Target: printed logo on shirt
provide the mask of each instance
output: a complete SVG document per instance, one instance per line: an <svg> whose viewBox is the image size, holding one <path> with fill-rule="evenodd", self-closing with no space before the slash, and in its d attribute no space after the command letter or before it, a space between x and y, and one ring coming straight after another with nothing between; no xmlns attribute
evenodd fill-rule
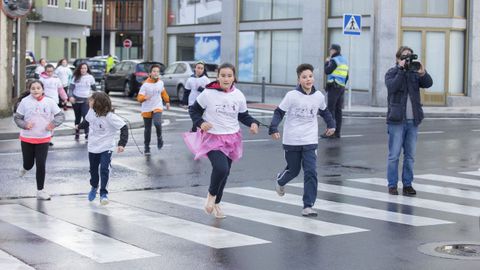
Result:
<svg viewBox="0 0 480 270"><path fill-rule="evenodd" d="M214 106L216 106L216 111L217 113L225 115L229 117L236 118L238 113L238 106L235 104L219 104Z"/></svg>
<svg viewBox="0 0 480 270"><path fill-rule="evenodd" d="M291 113L295 118L309 120L315 117L316 116L316 112L314 108L310 107L312 108L294 108Z"/></svg>

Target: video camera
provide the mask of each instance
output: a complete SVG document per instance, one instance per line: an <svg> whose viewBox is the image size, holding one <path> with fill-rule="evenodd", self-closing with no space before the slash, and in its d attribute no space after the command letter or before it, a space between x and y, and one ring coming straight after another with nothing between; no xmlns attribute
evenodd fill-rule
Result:
<svg viewBox="0 0 480 270"><path fill-rule="evenodd" d="M405 69L417 72L421 67L421 66L420 62L414 60L418 59L418 55L416 54L409 54L407 55L402 55L400 58L400 60L405 60Z"/></svg>

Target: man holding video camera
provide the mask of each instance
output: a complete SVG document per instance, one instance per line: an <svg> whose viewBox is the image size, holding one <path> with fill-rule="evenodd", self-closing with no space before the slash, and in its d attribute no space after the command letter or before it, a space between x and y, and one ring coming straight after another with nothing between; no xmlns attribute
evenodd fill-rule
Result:
<svg viewBox="0 0 480 270"><path fill-rule="evenodd" d="M413 177L413 170L417 139L418 127L424 117L420 96L420 88L428 88L432 86L433 82L431 77L426 71L421 62L415 61L418 57L411 48L405 46L401 46L396 53L396 65L388 70L385 76L385 81L388 92L388 103L387 120L389 139L388 145L389 149L387 168L388 190L389 194L394 195L398 195L397 185L398 181L398 167L400 154L403 147L404 157L402 175L403 191L403 195L411 196L416 195L416 190L412 187Z"/></svg>

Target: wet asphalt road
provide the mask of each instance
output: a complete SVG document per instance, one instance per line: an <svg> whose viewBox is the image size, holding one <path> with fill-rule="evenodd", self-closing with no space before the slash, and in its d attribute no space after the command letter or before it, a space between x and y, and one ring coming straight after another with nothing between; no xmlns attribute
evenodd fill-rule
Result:
<svg viewBox="0 0 480 270"><path fill-rule="evenodd" d="M364 182L365 178L385 178L386 170L387 139L385 120L377 118L348 118L344 120L343 138L336 140L320 140L318 154L319 191L319 216L315 218L300 217L302 188L288 185L286 194L294 196L279 198L273 191L273 178L285 165L280 142L270 140L265 128L256 137L244 131L244 157L233 165L224 199L227 218L219 221L200 210L208 186L211 167L208 160L193 161L180 135L191 126L186 111L175 110L171 115L164 115L164 148L158 151L154 147L150 159L142 156L131 137L125 153L113 155L113 169L109 186L111 204L105 207L98 206L98 201L89 204L84 196L89 189L88 161L85 141L75 142L71 136L56 136L48 157L46 189L55 196L48 202L39 202L31 196L35 195L34 173L30 172L23 178L18 178L21 156L18 140L0 141L0 233L0 270L7 254L37 269L179 269L479 269L480 261L467 261L438 258L422 254L416 248L423 243L458 240L480 241L480 182L480 176L461 174L479 170L479 119L430 119L422 123L417 146L416 175L425 176L414 181L423 189L413 201L385 198L386 187L377 181ZM472 181L456 183L439 181L447 175ZM139 145L143 145L143 129L133 130L133 137ZM220 247L219 237L223 232L232 243L230 247ZM269 123L271 114L254 111L255 116L265 123ZM124 106L138 112L134 102L115 99ZM223 230L206 233L191 224ZM412 217L427 218L431 225L420 225ZM128 251L132 258L118 253L119 249ZM183 234L171 228L186 228ZM427 179L429 174L436 174L432 179ZM302 183L299 176L294 182Z"/></svg>

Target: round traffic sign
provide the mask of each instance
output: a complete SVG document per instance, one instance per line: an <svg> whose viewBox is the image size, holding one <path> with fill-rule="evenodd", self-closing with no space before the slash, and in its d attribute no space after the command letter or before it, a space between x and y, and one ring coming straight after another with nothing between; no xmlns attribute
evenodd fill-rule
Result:
<svg viewBox="0 0 480 270"><path fill-rule="evenodd" d="M133 43L132 40L128 39L125 39L123 42L123 47L126 48L131 48Z"/></svg>

